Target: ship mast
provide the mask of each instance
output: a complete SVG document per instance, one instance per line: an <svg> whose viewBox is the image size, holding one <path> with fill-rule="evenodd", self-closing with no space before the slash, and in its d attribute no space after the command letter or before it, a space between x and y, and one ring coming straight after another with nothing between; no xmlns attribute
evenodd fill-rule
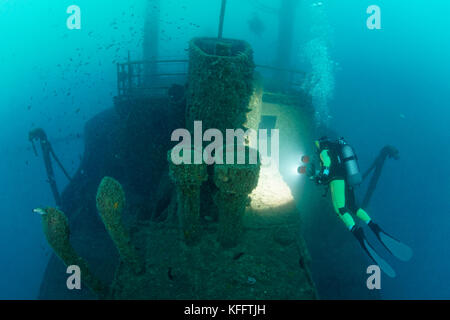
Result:
<svg viewBox="0 0 450 320"><path fill-rule="evenodd" d="M160 13L160 0L147 0L147 6L145 14L144 36L143 45L143 61L153 61L157 60L158 56L159 27ZM144 71L144 82L146 83L150 82L152 78L157 72L157 63L151 63L149 64L145 64Z"/></svg>
<svg viewBox="0 0 450 320"><path fill-rule="evenodd" d="M221 39L222 39L223 33L223 29L224 19L225 15L226 7L227 0L222 0L221 9L220 15L219 24L218 38Z"/></svg>
<svg viewBox="0 0 450 320"><path fill-rule="evenodd" d="M293 47L294 31L296 16L296 11L298 3L298 0L281 0L281 5L278 12L279 16L278 45L277 47L275 65L281 69L291 69L292 65L292 55ZM278 71L275 77L280 86L285 87L289 81L289 73L284 71Z"/></svg>

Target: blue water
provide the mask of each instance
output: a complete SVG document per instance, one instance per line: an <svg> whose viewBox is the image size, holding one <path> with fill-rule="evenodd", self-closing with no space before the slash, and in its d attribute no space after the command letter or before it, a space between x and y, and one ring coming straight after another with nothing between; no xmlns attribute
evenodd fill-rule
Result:
<svg viewBox="0 0 450 320"><path fill-rule="evenodd" d="M330 58L339 64L333 72L335 87L328 104L330 118L329 123L357 149L362 167L368 166L380 148L386 144L394 145L400 150L401 160L387 162L369 210L374 219L412 247L416 253L409 263L392 262L399 275L394 279L382 278L382 296L387 299L434 298L450 298L449 282L450 258L449 242L450 212L449 146L450 94L448 80L450 72L450 22L447 18L450 6L446 1L404 0L386 1L345 0L323 0L320 8L323 21L311 21L312 16L299 9L293 67L308 68L301 51L311 34L307 27L317 24L326 26ZM141 57L144 0L113 1L99 0L56 1L0 0L0 118L2 122L0 129L0 210L2 217L0 225L0 299L35 299L37 295L50 250L43 236L40 220L31 210L36 207L54 204L46 179L41 158L35 157L27 141L28 131L34 127L44 127L49 137L62 138L82 132L84 123L100 111L112 106L112 98L116 92L115 61L124 61L128 52L137 59ZM195 36L215 36L220 1L163 1L161 24L165 34L161 37L162 57L179 57L184 55L188 40ZM277 33L275 17L269 12L259 12L255 6L257 2L276 8L278 0L247 1L229 0L224 36L249 40L255 50L255 60L261 64L272 64ZM54 149L71 174L77 169L83 149L80 139L54 144ZM75 3L82 8L82 31L68 31L65 25L66 7ZM366 29L366 7L375 3L381 8L382 30ZM246 22L256 10L264 21L267 29L260 38L249 32ZM57 179L61 189L66 183L65 178L58 172ZM314 1L305 1L300 8L309 8ZM189 26L189 21L195 22L200 28ZM114 30L114 20L120 26Z"/></svg>
<svg viewBox="0 0 450 320"><path fill-rule="evenodd" d="M335 99L331 105L334 123L341 133L353 141L357 147L363 164L368 164L375 151L385 144L392 144L400 150L401 160L387 163L371 206L372 217L413 247L415 255L411 262L395 264L399 275L395 280L385 280L383 293L384 298L449 298L450 291L448 287L450 260L448 229L450 224L449 205L450 183L448 166L450 133L448 126L450 122L450 112L447 106L450 96L447 79L450 71L450 64L447 58L450 52L449 34L450 25L444 14L450 9L450 5L442 1L376 1L382 9L382 30L369 31L362 25L360 14L370 2L361 0L361 4L346 8L330 7L329 16L335 31L335 45L334 58L341 63L342 70L336 74L337 89Z"/></svg>

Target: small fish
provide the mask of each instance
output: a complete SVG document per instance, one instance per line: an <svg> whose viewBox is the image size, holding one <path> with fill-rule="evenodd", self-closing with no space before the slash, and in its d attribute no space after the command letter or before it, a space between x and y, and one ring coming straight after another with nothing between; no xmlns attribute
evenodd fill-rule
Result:
<svg viewBox="0 0 450 320"><path fill-rule="evenodd" d="M41 215L46 215L47 213L44 209L40 208L35 208L37 209L33 209L33 212L38 214Z"/></svg>
<svg viewBox="0 0 450 320"><path fill-rule="evenodd" d="M233 260L237 260L243 256L244 254L244 252L240 252L234 255Z"/></svg>
<svg viewBox="0 0 450 320"><path fill-rule="evenodd" d="M248 284L252 285L256 283L256 279L252 277L249 276L247 279Z"/></svg>
<svg viewBox="0 0 450 320"><path fill-rule="evenodd" d="M172 269L170 266L168 269L168 278L173 281L174 279L174 277L172 273Z"/></svg>

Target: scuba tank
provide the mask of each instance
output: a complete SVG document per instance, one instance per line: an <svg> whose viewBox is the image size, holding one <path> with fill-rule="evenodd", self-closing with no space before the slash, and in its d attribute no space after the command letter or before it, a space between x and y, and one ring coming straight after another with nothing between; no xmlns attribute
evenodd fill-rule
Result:
<svg viewBox="0 0 450 320"><path fill-rule="evenodd" d="M357 157L352 147L346 143L346 141L342 138L339 139L340 151L340 160L342 163L345 170L346 176L346 180L349 186L356 186L362 183L362 176L360 172L357 160Z"/></svg>

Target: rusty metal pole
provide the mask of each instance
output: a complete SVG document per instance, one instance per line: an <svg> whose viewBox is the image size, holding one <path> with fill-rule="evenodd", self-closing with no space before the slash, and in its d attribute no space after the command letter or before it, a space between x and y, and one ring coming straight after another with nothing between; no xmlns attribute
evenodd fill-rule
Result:
<svg viewBox="0 0 450 320"><path fill-rule="evenodd" d="M222 39L223 33L223 29L224 19L225 15L226 7L227 0L222 0L221 10L220 17L219 27L218 38L221 39Z"/></svg>

